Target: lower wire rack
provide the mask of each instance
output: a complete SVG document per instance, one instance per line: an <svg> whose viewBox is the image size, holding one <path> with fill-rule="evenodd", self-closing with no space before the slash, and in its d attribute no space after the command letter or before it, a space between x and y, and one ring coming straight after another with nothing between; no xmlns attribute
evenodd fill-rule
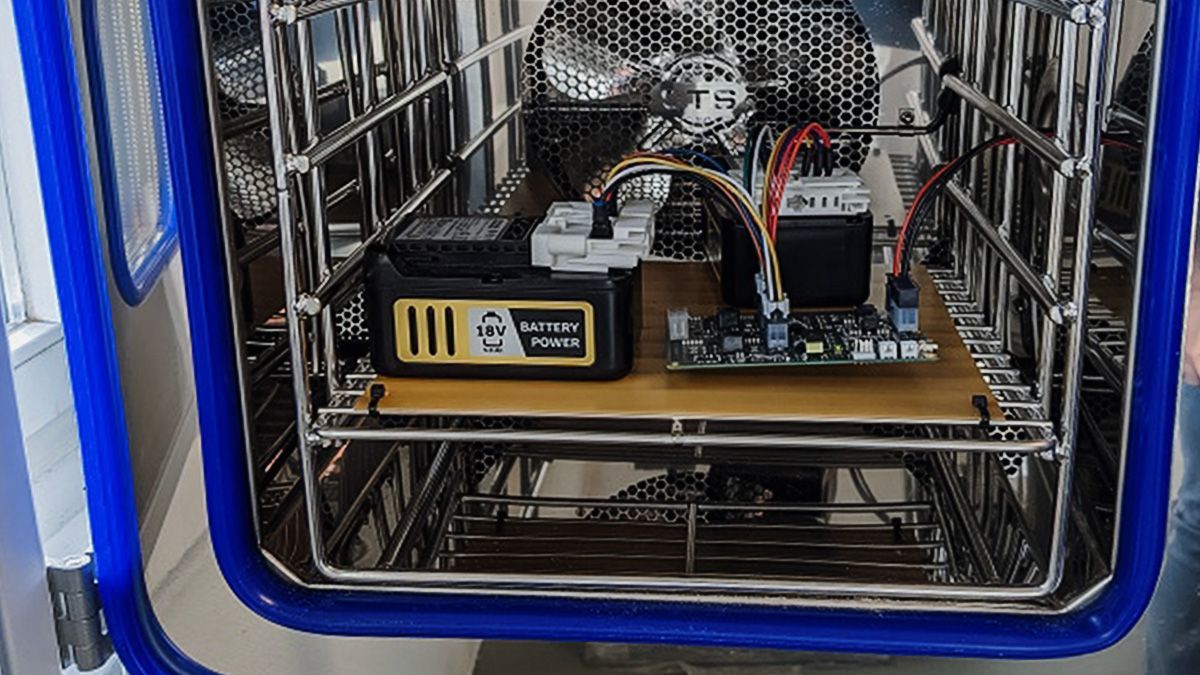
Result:
<svg viewBox="0 0 1200 675"><path fill-rule="evenodd" d="M406 452L378 452L379 465L349 504L329 503L326 546L334 565L380 572L453 572L467 577L493 575L551 575L620 578L681 578L835 582L910 585L1034 585L1045 576L1044 546L1029 527L997 457L881 453L840 465L726 464L650 467L611 450L591 456L583 450L553 461L519 447L475 446L445 443ZM344 489L328 487L322 494L344 493Z"/></svg>

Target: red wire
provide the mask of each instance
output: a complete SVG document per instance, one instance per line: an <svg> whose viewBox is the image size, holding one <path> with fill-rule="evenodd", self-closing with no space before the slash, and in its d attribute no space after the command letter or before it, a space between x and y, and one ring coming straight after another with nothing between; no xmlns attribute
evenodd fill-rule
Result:
<svg viewBox="0 0 1200 675"><path fill-rule="evenodd" d="M938 169L919 190L908 211L899 233L893 264L893 275L897 277L901 274L903 249L907 233L912 224L915 215L929 190L940 181L940 179L954 167L957 160L957 157ZM997 140L988 148L1014 144L1017 139L1011 138Z"/></svg>
<svg viewBox="0 0 1200 675"><path fill-rule="evenodd" d="M828 150L832 150L831 138L824 128L818 123L810 123L793 139L785 150L777 167L773 167L772 181L768 203L767 224L770 235L773 239L777 236L779 213L781 211L783 195L788 181L795 166L799 153L810 134L815 133Z"/></svg>
<svg viewBox="0 0 1200 675"><path fill-rule="evenodd" d="M918 209L926 194L956 162L957 158L943 165L921 188L908 211L899 235L893 263L893 275L899 276L902 269L902 254L907 232ZM1129 151L1138 151L1142 149L1136 145L1113 138L1101 138L1101 144L1106 147L1113 147ZM984 149L985 151L998 147L1017 144L1017 139L1011 137L998 139Z"/></svg>

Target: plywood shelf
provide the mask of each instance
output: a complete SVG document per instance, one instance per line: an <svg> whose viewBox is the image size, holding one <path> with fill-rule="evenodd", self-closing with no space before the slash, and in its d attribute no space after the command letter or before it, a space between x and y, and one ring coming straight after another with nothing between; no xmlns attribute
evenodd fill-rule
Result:
<svg viewBox="0 0 1200 675"><path fill-rule="evenodd" d="M955 421L970 423L979 419L970 401L974 395L988 394L993 418L1004 418L930 280L919 271L916 279L922 287L921 329L940 346L940 359L937 363L678 372L665 371L665 320L668 307L687 307L698 313L716 308L720 293L708 264L651 263L645 266L642 278L642 329L633 373L619 382L530 381L405 378L377 378L387 391L377 407L381 414L431 416L500 416L596 418L699 419L714 421ZM359 411L367 408L365 397L355 403Z"/></svg>

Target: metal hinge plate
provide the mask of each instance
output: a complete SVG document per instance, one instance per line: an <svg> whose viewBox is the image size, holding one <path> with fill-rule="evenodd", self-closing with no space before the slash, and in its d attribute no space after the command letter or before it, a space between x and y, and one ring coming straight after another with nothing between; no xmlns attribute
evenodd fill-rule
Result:
<svg viewBox="0 0 1200 675"><path fill-rule="evenodd" d="M81 672L96 670L105 664L113 653L113 648L105 626L91 556L86 554L60 561L48 567L47 573L62 667L66 669L73 664Z"/></svg>

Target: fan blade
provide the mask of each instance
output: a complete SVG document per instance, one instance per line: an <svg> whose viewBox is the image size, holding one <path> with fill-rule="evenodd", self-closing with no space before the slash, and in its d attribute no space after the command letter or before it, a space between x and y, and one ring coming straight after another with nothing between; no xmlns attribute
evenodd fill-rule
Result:
<svg viewBox="0 0 1200 675"><path fill-rule="evenodd" d="M594 42L595 38L557 27L546 32L543 55L546 80L560 98L583 102L623 101L632 104L640 103L647 89L660 78L661 68L658 64L626 57Z"/></svg>

